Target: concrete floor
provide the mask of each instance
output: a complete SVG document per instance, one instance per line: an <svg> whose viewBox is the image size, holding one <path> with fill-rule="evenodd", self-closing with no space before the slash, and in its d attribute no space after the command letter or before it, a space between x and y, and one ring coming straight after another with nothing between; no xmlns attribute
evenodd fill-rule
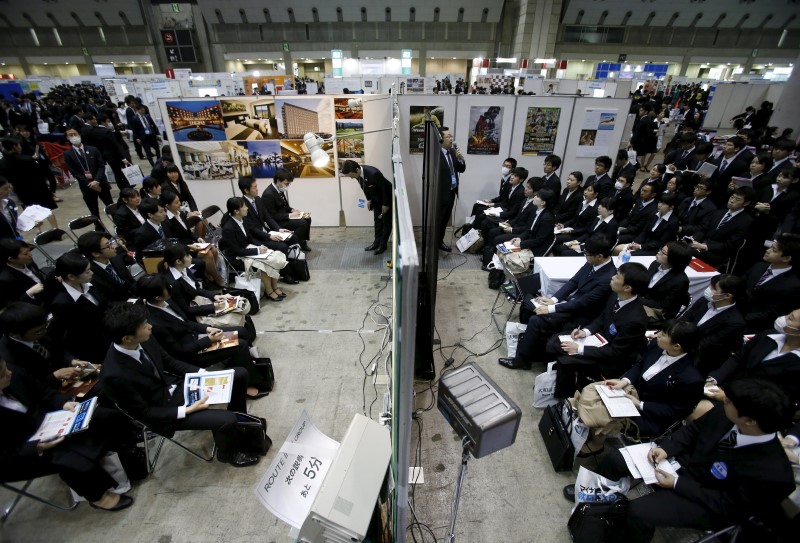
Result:
<svg viewBox="0 0 800 543"><path fill-rule="evenodd" d="M389 314L392 290L386 287L385 259L361 251L372 239L370 228L314 228L309 264L313 278L308 283L284 287L290 297L281 304L267 303L253 321L262 333L256 342L263 355L273 358L277 383L271 395L248 406L251 413L267 418L274 446L258 466L236 469L216 461L206 465L167 444L155 472L146 480L135 484L130 494L136 500L132 507L115 515L98 511L82 504L73 512L58 512L30 500L23 500L0 530L0 542L56 541L90 543L113 540L142 543L287 541L288 526L263 509L253 490L302 411L307 410L319 430L340 441L354 414L364 412L376 419L383 391L365 380L359 357L363 343L356 332L322 333L318 330L360 330L376 330L385 322L374 310L376 301ZM543 368L534 367L534 371L510 371L497 365L497 356L505 356L505 345L488 314L497 293L486 288L487 275L479 270L478 256L441 255L436 329L442 340L444 358L436 353L437 374L448 356L460 365L469 354L464 348L446 347L461 343L476 354L498 348L482 356L472 357L522 409L522 421L515 445L483 458L470 460L458 516L456 541L482 543L493 541L549 543L571 541L565 526L571 507L561 496L561 487L574 481L574 473L554 473L537 428L542 411L531 408L533 379ZM421 454L415 463L424 467L425 483L416 486L414 507L419 521L427 525L440 541L446 534L461 452L460 442L435 406L420 416ZM65 200L57 212L60 224L86 213L77 186L58 192ZM37 480L31 490L56 499L66 497L65 487L56 476ZM363 332L365 362L379 351L382 334ZM417 382L416 408L422 410L432 403L429 384ZM209 432L186 432L183 438L191 446L210 446ZM692 540L672 532L655 540ZM433 541L433 537L414 529L416 541ZM5 503L10 494L0 491L0 503ZM411 450L417 445L415 424Z"/></svg>

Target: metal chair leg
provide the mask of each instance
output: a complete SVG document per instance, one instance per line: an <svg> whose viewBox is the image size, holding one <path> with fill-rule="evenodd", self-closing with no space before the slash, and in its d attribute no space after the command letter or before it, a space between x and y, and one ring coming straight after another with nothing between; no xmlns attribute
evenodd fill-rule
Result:
<svg viewBox="0 0 800 543"><path fill-rule="evenodd" d="M52 502L30 493L27 491L34 480L27 480L21 489L6 483L0 483L0 486L7 489L16 494L14 500L7 506L3 508L2 515L0 522L5 522L19 502L23 496L39 502L52 508L64 511L70 511L75 509L79 504L70 498L70 504L66 506Z"/></svg>

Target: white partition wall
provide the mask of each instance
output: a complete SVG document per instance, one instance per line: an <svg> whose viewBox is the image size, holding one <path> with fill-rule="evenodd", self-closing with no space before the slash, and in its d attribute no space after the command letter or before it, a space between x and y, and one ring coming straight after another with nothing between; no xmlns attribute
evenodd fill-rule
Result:
<svg viewBox="0 0 800 543"><path fill-rule="evenodd" d="M621 145L631 101L627 99L601 98L578 98L575 102L566 148L562 157L562 171L582 171L585 179L594 173L594 163L596 156L605 155L614 158ZM585 130L590 132L595 131L595 146L579 145L582 135L586 134ZM616 113L613 123L610 122L610 115Z"/></svg>
<svg viewBox="0 0 800 543"><path fill-rule="evenodd" d="M744 112L747 106L753 106L758 110L762 102L766 100L777 103L786 84L781 83L718 83L715 90L710 106L703 123L704 128L732 128L734 124L729 120L734 116Z"/></svg>

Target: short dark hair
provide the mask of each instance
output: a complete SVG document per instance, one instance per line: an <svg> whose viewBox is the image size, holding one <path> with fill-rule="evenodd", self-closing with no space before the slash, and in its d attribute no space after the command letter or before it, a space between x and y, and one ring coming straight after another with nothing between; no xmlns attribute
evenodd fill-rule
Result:
<svg viewBox="0 0 800 543"><path fill-rule="evenodd" d="M794 166L790 164L783 167L777 176L789 177L791 179L800 179L800 168Z"/></svg>
<svg viewBox="0 0 800 543"><path fill-rule="evenodd" d="M605 257L609 257L613 248L611 243L603 234L594 234L588 238L584 244L584 254L589 256L594 255L601 255Z"/></svg>
<svg viewBox="0 0 800 543"><path fill-rule="evenodd" d="M79 275L83 273L89 265L89 260L81 254L66 252L56 260L54 275L63 279L66 279L67 275Z"/></svg>
<svg viewBox="0 0 800 543"><path fill-rule="evenodd" d="M527 169L523 167L514 167L511 171L511 175L515 175L518 177L523 181L525 181L528 177L529 173Z"/></svg>
<svg viewBox="0 0 800 543"><path fill-rule="evenodd" d="M10 258L16 258L20 253L23 248L32 248L31 245L24 241L11 238L0 239L0 268L5 267Z"/></svg>
<svg viewBox="0 0 800 543"><path fill-rule="evenodd" d="M689 264L692 258L692 250L689 245L682 241L670 241L665 244L668 250L667 257L667 261L672 269L683 271Z"/></svg>
<svg viewBox="0 0 800 543"><path fill-rule="evenodd" d="M754 158L761 164L765 166L764 172L768 172L772 167L774 163L774 159L772 157L771 153L767 152L762 152L757 154Z"/></svg>
<svg viewBox="0 0 800 543"><path fill-rule="evenodd" d="M556 170L560 167L562 163L562 159L558 156L554 154L552 154L545 157L544 162L546 163L550 163L554 170Z"/></svg>
<svg viewBox="0 0 800 543"><path fill-rule="evenodd" d="M154 189L161 186L161 182L156 178L149 176L143 179L142 185L143 189L146 193L150 192Z"/></svg>
<svg viewBox="0 0 800 543"><path fill-rule="evenodd" d="M278 168L274 175L274 181L282 181L286 180L290 181L290 182L294 180L294 175L288 170L284 168Z"/></svg>
<svg viewBox="0 0 800 543"><path fill-rule="evenodd" d="M574 171L569 174L570 175L574 176L579 183L579 186L582 185L583 180L583 176L582 172L578 171Z"/></svg>
<svg viewBox="0 0 800 543"><path fill-rule="evenodd" d="M19 302L15 301L8 304L0 313L0 329L7 334L17 334L22 335L34 328L39 326L46 325L47 321L47 311L41 307L37 305L25 302Z"/></svg>
<svg viewBox="0 0 800 543"><path fill-rule="evenodd" d="M131 198L135 196L139 195L139 191L133 187L126 187L121 189L119 195L119 201L122 202L123 200Z"/></svg>
<svg viewBox="0 0 800 543"><path fill-rule="evenodd" d="M669 319L662 325L661 330L670 337L672 344L680 344L684 353L689 353L697 349L700 339L700 334L696 325L690 322L677 319Z"/></svg>
<svg viewBox="0 0 800 543"><path fill-rule="evenodd" d="M231 215L236 211L243 207L245 203L244 199L239 197L230 197L226 202L226 208L229 215Z"/></svg>
<svg viewBox="0 0 800 543"><path fill-rule="evenodd" d="M602 206L613 213L617 209L617 204L616 200L612 197L607 197L600 201L598 205Z"/></svg>
<svg viewBox="0 0 800 543"><path fill-rule="evenodd" d="M171 290L170 286L165 276L160 274L152 274L142 276L137 280L135 289L138 296L144 300L152 303L158 297L163 296L165 291L169 293Z"/></svg>
<svg viewBox="0 0 800 543"><path fill-rule="evenodd" d="M654 169L655 167L662 176L666 171L666 167L663 163L659 163L659 164L654 165Z"/></svg>
<svg viewBox="0 0 800 543"><path fill-rule="evenodd" d="M784 138L784 139L777 140L773 146L773 150L778 149L785 151L791 152L795 149L795 144L791 139Z"/></svg>
<svg viewBox="0 0 800 543"><path fill-rule="evenodd" d="M171 204L178 195L174 190L170 189L163 189L162 187L162 191L157 201L161 206L166 208L167 205Z"/></svg>
<svg viewBox="0 0 800 543"><path fill-rule="evenodd" d="M159 207L163 207L158 200L151 198L147 198L142 201L138 208L138 210L142 216L146 219L148 219L150 215L158 212Z"/></svg>
<svg viewBox="0 0 800 543"><path fill-rule="evenodd" d="M766 379L754 378L738 379L724 386L726 398L732 403L740 417L747 417L753 419L757 424L760 430L766 434L776 432L783 429L790 424L793 411L791 402L787 393L774 382Z"/></svg>
<svg viewBox="0 0 800 543"><path fill-rule="evenodd" d="M174 267L175 264L190 254L186 246L181 243L173 243L166 246L163 253L163 259L161 263L159 263L159 271L162 273L168 272L168 267Z"/></svg>
<svg viewBox="0 0 800 543"><path fill-rule="evenodd" d="M343 162L341 170L341 173L345 175L357 172L361 167L357 162L348 159Z"/></svg>
<svg viewBox="0 0 800 543"><path fill-rule="evenodd" d="M693 134L687 134L685 133L680 135L680 142L682 145L695 144L697 141L697 137Z"/></svg>
<svg viewBox="0 0 800 543"><path fill-rule="evenodd" d="M740 149L744 148L746 144L745 143L744 139L739 136L734 136L727 139L725 143L732 143L736 149Z"/></svg>
<svg viewBox="0 0 800 543"><path fill-rule="evenodd" d="M779 250L783 257L791 257L791 262L793 266L796 264L800 264L800 241L800 235L792 233L783 233L776 238L775 243L779 245Z"/></svg>
<svg viewBox="0 0 800 543"><path fill-rule="evenodd" d="M512 168L516 167L517 165L517 161L515 158L511 157L507 157L504 161L505 162L509 162L512 164Z"/></svg>
<svg viewBox="0 0 800 543"><path fill-rule="evenodd" d="M552 210L558 203L559 199L559 195L550 189L543 188L538 190L536 195L545 203L545 209Z"/></svg>
<svg viewBox="0 0 800 543"><path fill-rule="evenodd" d="M634 262L628 262L619 266L618 271L624 278L624 285L631 287L631 292L634 296L645 292L648 287L650 279L647 269L644 265Z"/></svg>
<svg viewBox="0 0 800 543"><path fill-rule="evenodd" d="M600 164L604 166L606 170L610 169L612 165L612 161L610 157L603 155L604 156L597 157L595 160L595 164Z"/></svg>
<svg viewBox="0 0 800 543"><path fill-rule="evenodd" d="M678 198L676 194L672 193L666 193L661 195L660 200L661 203L664 203L673 207L677 204Z"/></svg>
<svg viewBox="0 0 800 543"><path fill-rule="evenodd" d="M712 277L710 282L711 286L716 286L721 292L732 295L734 301L741 301L747 296L746 287L746 280L742 277L729 274L722 274Z"/></svg>
<svg viewBox="0 0 800 543"><path fill-rule="evenodd" d="M755 190L751 187L742 186L737 188L732 194L743 197L748 204L757 201L757 194Z"/></svg>
<svg viewBox="0 0 800 543"><path fill-rule="evenodd" d="M695 155L711 155L713 151L714 147L712 143L710 142L701 141L696 143L695 148Z"/></svg>
<svg viewBox="0 0 800 543"><path fill-rule="evenodd" d="M125 336L134 336L140 326L147 322L148 316L148 310L141 304L125 304L112 304L104 314L103 325L106 333L114 343L120 344Z"/></svg>
<svg viewBox="0 0 800 543"><path fill-rule="evenodd" d="M628 157L628 153L626 149L619 149L616 155L616 160L623 160L627 161L629 156Z"/></svg>
<svg viewBox="0 0 800 543"><path fill-rule="evenodd" d="M238 187L242 193L243 193L250 188L255 179L253 176L240 176L238 180Z"/></svg>
<svg viewBox="0 0 800 543"><path fill-rule="evenodd" d="M91 231L83 234L78 238L77 245L79 252L88 259L92 259L92 253L101 253L101 244L104 239L111 239L111 235L106 232L96 231Z"/></svg>

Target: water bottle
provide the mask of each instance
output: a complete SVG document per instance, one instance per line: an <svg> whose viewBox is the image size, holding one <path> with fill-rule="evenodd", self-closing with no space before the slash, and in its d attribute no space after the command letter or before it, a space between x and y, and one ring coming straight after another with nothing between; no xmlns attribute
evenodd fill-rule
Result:
<svg viewBox="0 0 800 543"><path fill-rule="evenodd" d="M626 244L626 246L622 253L621 254L621 261L622 263L626 263L630 261L631 255Z"/></svg>

